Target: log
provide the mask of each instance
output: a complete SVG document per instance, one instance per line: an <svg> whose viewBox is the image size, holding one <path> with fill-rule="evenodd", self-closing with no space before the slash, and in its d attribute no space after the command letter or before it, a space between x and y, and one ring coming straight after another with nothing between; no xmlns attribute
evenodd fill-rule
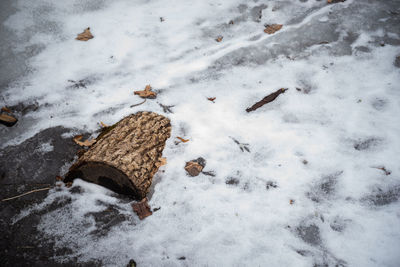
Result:
<svg viewBox="0 0 400 267"><path fill-rule="evenodd" d="M72 165L64 180L66 182L70 182L78 178L101 185L121 194L129 195L138 200L143 199L146 195L152 182L153 175L157 172L160 165L160 160L166 141L170 137L171 131L171 125L169 119L161 115L151 112L139 112L123 119L114 125L109 127L101 134L96 138L97 142L79 157L76 163Z"/></svg>

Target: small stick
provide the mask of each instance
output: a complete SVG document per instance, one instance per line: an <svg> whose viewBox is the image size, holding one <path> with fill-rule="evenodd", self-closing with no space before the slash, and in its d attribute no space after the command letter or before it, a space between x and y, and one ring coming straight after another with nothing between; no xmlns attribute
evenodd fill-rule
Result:
<svg viewBox="0 0 400 267"><path fill-rule="evenodd" d="M143 102L129 106L132 107L130 108L138 106L146 102L147 98L145 98Z"/></svg>
<svg viewBox="0 0 400 267"><path fill-rule="evenodd" d="M42 188L29 191L19 195L13 197L7 198L0 200L3 201L1 202L6 201L18 198L32 193L42 191L51 189L53 187L45 187L47 188Z"/></svg>

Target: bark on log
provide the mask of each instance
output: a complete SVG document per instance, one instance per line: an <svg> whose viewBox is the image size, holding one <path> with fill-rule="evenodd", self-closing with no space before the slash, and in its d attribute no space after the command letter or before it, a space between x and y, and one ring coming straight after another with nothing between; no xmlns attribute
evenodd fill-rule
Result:
<svg viewBox="0 0 400 267"><path fill-rule="evenodd" d="M169 119L161 115L151 112L139 112L123 119L114 125L109 127L109 131L98 136L97 142L86 151L70 169L65 178L65 182L69 182L76 178L80 178L106 187L116 192L124 194L130 195L139 200L143 199L147 194L152 181L152 177L157 171L160 165L159 163L166 140L170 137L171 127Z"/></svg>

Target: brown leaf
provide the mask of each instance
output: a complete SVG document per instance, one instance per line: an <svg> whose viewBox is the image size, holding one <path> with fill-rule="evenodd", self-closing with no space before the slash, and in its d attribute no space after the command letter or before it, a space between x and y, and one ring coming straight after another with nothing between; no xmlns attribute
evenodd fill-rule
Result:
<svg viewBox="0 0 400 267"><path fill-rule="evenodd" d="M233 25L234 23L233 19L232 21L231 19L229 22L230 25Z"/></svg>
<svg viewBox="0 0 400 267"><path fill-rule="evenodd" d="M0 114L0 123L6 125L8 127L12 127L10 126L16 125L14 124L18 121L15 117L8 115L4 114Z"/></svg>
<svg viewBox="0 0 400 267"><path fill-rule="evenodd" d="M210 97L206 98L210 101L212 101L214 103L216 102L214 102L216 98L217 97Z"/></svg>
<svg viewBox="0 0 400 267"><path fill-rule="evenodd" d="M201 172L203 170L204 166L200 165L198 162L192 161L188 161L190 162L186 162L185 169L190 176L198 176Z"/></svg>
<svg viewBox="0 0 400 267"><path fill-rule="evenodd" d="M178 139L182 142L185 143L191 140L188 139L185 139L180 137L175 137Z"/></svg>
<svg viewBox="0 0 400 267"><path fill-rule="evenodd" d="M150 85L146 85L145 89L141 91L134 91L134 94L137 95L138 95L143 98L155 98L157 94L155 92L151 91L152 87Z"/></svg>
<svg viewBox="0 0 400 267"><path fill-rule="evenodd" d="M149 205L148 206L147 198L145 198L140 201L141 202L133 203L132 202L132 207L134 212L138 215L140 220L142 220L147 217L153 214L152 213L152 212Z"/></svg>
<svg viewBox="0 0 400 267"><path fill-rule="evenodd" d="M295 200L291 199L290 198L290 203L292 206L295 202Z"/></svg>
<svg viewBox="0 0 400 267"><path fill-rule="evenodd" d="M266 25L266 29L265 27L264 32L268 34L272 34L280 30L283 26L282 24L273 24L269 25Z"/></svg>
<svg viewBox="0 0 400 267"><path fill-rule="evenodd" d="M263 99L256 103L252 106L251 107L246 109L247 112L250 112L255 110L263 106L264 105L273 101L281 94L288 90L287 88L281 88L275 92L263 98Z"/></svg>
<svg viewBox="0 0 400 267"><path fill-rule="evenodd" d="M90 29L89 27L86 29L75 38L77 40L84 41L88 41L88 40L93 38L95 37L91 34Z"/></svg>
<svg viewBox="0 0 400 267"><path fill-rule="evenodd" d="M9 113L12 113L12 111L8 108L5 106L1 108L1 111Z"/></svg>
<svg viewBox="0 0 400 267"><path fill-rule="evenodd" d="M109 126L100 121L100 125L104 128L108 127Z"/></svg>
<svg viewBox="0 0 400 267"><path fill-rule="evenodd" d="M215 39L217 42L221 42L223 40L223 36L219 36Z"/></svg>
<svg viewBox="0 0 400 267"><path fill-rule="evenodd" d="M73 141L77 144L81 146L85 146L89 147L95 143L96 141L96 139L92 139L88 140L90 139L83 141L79 141L81 140L83 136L82 135L78 135L73 138Z"/></svg>

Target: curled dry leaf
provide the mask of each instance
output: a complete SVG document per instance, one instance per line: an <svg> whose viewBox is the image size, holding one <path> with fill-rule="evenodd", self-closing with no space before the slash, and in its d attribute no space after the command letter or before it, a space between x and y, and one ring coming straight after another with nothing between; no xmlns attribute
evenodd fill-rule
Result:
<svg viewBox="0 0 400 267"><path fill-rule="evenodd" d="M88 41L88 40L93 38L95 37L91 34L90 29L90 27L89 27L86 29L76 37L76 40L84 41Z"/></svg>
<svg viewBox="0 0 400 267"><path fill-rule="evenodd" d="M223 40L223 36L219 36L215 39L217 42L221 42Z"/></svg>
<svg viewBox="0 0 400 267"><path fill-rule="evenodd" d="M0 123L8 127L10 127L14 125L16 125L14 124L18 121L15 117L8 115L4 114L0 114Z"/></svg>
<svg viewBox="0 0 400 267"><path fill-rule="evenodd" d="M185 139L180 137L175 137L178 139L182 142L185 143L189 141L189 139Z"/></svg>
<svg viewBox="0 0 400 267"><path fill-rule="evenodd" d="M9 113L12 113L12 111L8 108L4 106L4 107L1 108L1 111Z"/></svg>
<svg viewBox="0 0 400 267"><path fill-rule="evenodd" d="M92 145L96 142L96 139L92 139L88 140L90 139L83 141L79 141L81 140L83 136L81 135L77 135L79 136L75 136L73 139L75 143L81 146L86 146L88 147Z"/></svg>
<svg viewBox="0 0 400 267"><path fill-rule="evenodd" d="M269 25L266 25L266 29L265 27L264 32L268 34L272 34L280 30L283 26L282 24L273 24Z"/></svg>
<svg viewBox="0 0 400 267"><path fill-rule="evenodd" d="M150 206L149 207L147 198L145 198L140 201L141 202L133 203L132 206L133 210L138 216L140 220L142 220L147 217L153 214L152 213Z"/></svg>
<svg viewBox="0 0 400 267"><path fill-rule="evenodd" d="M152 87L150 85L146 85L145 89L140 91L134 91L134 94L137 95L138 95L143 98L155 98L157 94L155 92L151 91Z"/></svg>
<svg viewBox="0 0 400 267"><path fill-rule="evenodd" d="M214 103L216 102L214 102L216 98L216 97L209 97L206 99Z"/></svg>
<svg viewBox="0 0 400 267"><path fill-rule="evenodd" d="M198 176L200 174L204 167L204 162L202 166L201 162L198 162L198 160L191 160L193 161L186 162L185 169L190 176Z"/></svg>

